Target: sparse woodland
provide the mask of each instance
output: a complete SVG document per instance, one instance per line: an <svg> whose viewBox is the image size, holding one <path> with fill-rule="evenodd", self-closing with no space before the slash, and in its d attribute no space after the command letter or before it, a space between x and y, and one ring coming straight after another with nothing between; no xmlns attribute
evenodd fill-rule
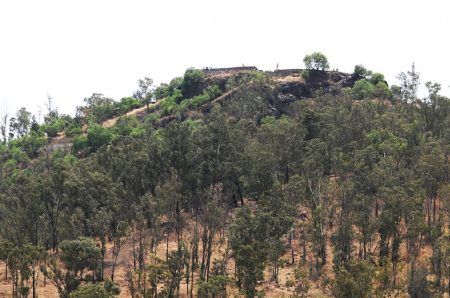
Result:
<svg viewBox="0 0 450 298"><path fill-rule="evenodd" d="M185 76L154 88L149 78L140 81L138 92L117 102L97 93L85 99L85 106L79 108L75 117L60 115L49 98L47 115L40 122L23 108L13 115L2 115L0 154L0 294L15 297L46 297L39 292L51 286L60 297L264 297L447 297L450 293L450 234L449 230L450 186L450 99L440 95L440 84L427 82L428 97L417 98L419 75L413 70L399 75L399 85L388 86L382 75L357 66L348 87L333 83L326 58L314 53L306 60L307 69L280 82L274 75L257 71L236 72L222 77L208 77L200 70L188 69ZM311 97L302 98L287 91L290 78L311 92ZM143 105L147 107L141 115L121 116ZM275 99L275 93L290 100L281 107ZM114 117L118 118L111 127L102 126L103 122Z"/></svg>

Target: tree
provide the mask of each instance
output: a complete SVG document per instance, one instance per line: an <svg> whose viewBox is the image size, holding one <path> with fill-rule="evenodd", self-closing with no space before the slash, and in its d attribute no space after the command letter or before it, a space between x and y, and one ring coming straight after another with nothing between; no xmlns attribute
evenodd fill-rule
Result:
<svg viewBox="0 0 450 298"><path fill-rule="evenodd" d="M102 146L108 144L111 140L113 136L113 135L110 130L101 126L97 124L93 124L95 125L90 126L88 130L87 139L87 144L95 151L101 147Z"/></svg>
<svg viewBox="0 0 450 298"><path fill-rule="evenodd" d="M266 254L265 245L261 238L261 234L257 232L258 227L254 216L248 207L244 207L238 211L235 219L230 227L229 243L232 250L236 266L236 270L237 284L239 288L243 288L247 297L254 297L256 293L256 285L258 281L263 279L264 263L266 259Z"/></svg>
<svg viewBox="0 0 450 298"><path fill-rule="evenodd" d="M138 82L139 89L133 94L133 96L141 101L141 103L146 105L148 110L149 110L149 105L153 96L153 81L150 77L146 77L143 79L139 79Z"/></svg>
<svg viewBox="0 0 450 298"><path fill-rule="evenodd" d="M373 94L376 98L377 97L384 99L390 99L392 96L391 92L389 89L389 88L385 82L381 81L380 81L374 85Z"/></svg>
<svg viewBox="0 0 450 298"><path fill-rule="evenodd" d="M313 53L304 57L303 61L305 65L306 69L311 70L319 71L323 71L329 69L329 65L327 57L322 53L320 52L315 52Z"/></svg>
<svg viewBox="0 0 450 298"><path fill-rule="evenodd" d="M370 98L373 94L374 89L372 84L368 81L364 79L356 82L355 83L352 89L352 94L355 99L359 99L360 100Z"/></svg>
<svg viewBox="0 0 450 298"><path fill-rule="evenodd" d="M177 251L172 251L169 255L167 263L169 274L170 272L170 277L167 281L166 285L168 297L178 296L179 292L180 284L183 276L184 270L187 267L189 258L189 254L183 242L179 242Z"/></svg>
<svg viewBox="0 0 450 298"><path fill-rule="evenodd" d="M416 100L417 96L417 89L420 83L420 75L419 73L415 71L415 67L414 63L413 63L411 71L403 72L399 73L397 77L400 81L401 93L402 98L405 102L410 103L415 100Z"/></svg>
<svg viewBox="0 0 450 298"><path fill-rule="evenodd" d="M102 93L94 93L89 97L84 99L85 104L87 105L83 108L83 112L87 115L88 120L98 123L100 123L105 120L113 116L114 114L114 100L110 98L105 97Z"/></svg>
<svg viewBox="0 0 450 298"><path fill-rule="evenodd" d="M408 281L408 293L411 298L426 298L433 297L430 291L429 286L429 281L427 280L428 272L427 268L422 266L417 268L413 268Z"/></svg>
<svg viewBox="0 0 450 298"><path fill-rule="evenodd" d="M362 65L355 65L353 74L355 77L362 78L366 78L366 77L371 75L372 73L372 71L368 70Z"/></svg>
<svg viewBox="0 0 450 298"><path fill-rule="evenodd" d="M67 269L73 272L76 277L79 273L81 279L83 276L83 270L88 269L94 271L100 267L101 253L100 249L97 247L95 242L91 238L81 237L75 240L65 240L61 242L60 246L61 252L60 257L62 261L65 265Z"/></svg>
<svg viewBox="0 0 450 298"><path fill-rule="evenodd" d="M307 273L305 269L299 266L300 267L295 268L294 271L294 280L288 280L285 285L289 287L293 286L294 288L293 290L294 294L291 298L304 298L308 297L308 292L311 286L308 277Z"/></svg>
<svg viewBox="0 0 450 298"><path fill-rule="evenodd" d="M187 69L184 75L183 80L180 87L183 95L183 98L190 98L196 95L201 93L200 88L200 84L204 77L203 71L192 68L188 68L190 69Z"/></svg>
<svg viewBox="0 0 450 298"><path fill-rule="evenodd" d="M285 250L284 244L281 239L289 231L292 226L293 220L293 214L294 206L289 205L282 193L281 186L280 184L276 184L270 194L260 199L259 207L255 215L256 225L258 228L257 232L260 234L264 241L268 259L272 266L271 277L278 282L278 276L280 265L280 258L283 254Z"/></svg>
<svg viewBox="0 0 450 298"><path fill-rule="evenodd" d="M115 296L113 295L112 295L103 287L99 285L95 284L91 285L85 286L79 288L73 292L69 294L69 298L110 298Z"/></svg>
<svg viewBox="0 0 450 298"><path fill-rule="evenodd" d="M10 118L9 133L10 137L9 138L11 139L15 137L21 137L25 136L28 132L31 124L31 113L27 111L25 107L22 107L22 108L18 110L15 117Z"/></svg>
<svg viewBox="0 0 450 298"><path fill-rule="evenodd" d="M2 138L2 142L5 143L7 142L8 138L8 123L9 117L7 109L3 110L4 109L0 110L0 131Z"/></svg>
<svg viewBox="0 0 450 298"><path fill-rule="evenodd" d="M370 76L370 81L374 86L378 84L379 82L383 82L384 84L385 80L384 75L380 73L372 73Z"/></svg>
<svg viewBox="0 0 450 298"><path fill-rule="evenodd" d="M28 283L31 277L32 281L32 296L37 297L36 289L37 285L37 274L39 266L46 256L46 253L43 248L27 244L25 246L12 248L9 252L8 259L8 266L11 272L11 277L13 284L13 297L28 297L30 290Z"/></svg>
<svg viewBox="0 0 450 298"><path fill-rule="evenodd" d="M371 282L373 271L369 264L365 261L352 261L342 268L337 272L335 280L332 286L332 291L333 295L337 298L345 298L350 297L361 298L370 297L371 287L372 289Z"/></svg>

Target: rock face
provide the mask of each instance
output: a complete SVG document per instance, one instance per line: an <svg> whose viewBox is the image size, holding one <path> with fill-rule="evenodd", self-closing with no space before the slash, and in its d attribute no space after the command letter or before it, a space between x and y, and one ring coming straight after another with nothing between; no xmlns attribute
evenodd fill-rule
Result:
<svg viewBox="0 0 450 298"><path fill-rule="evenodd" d="M312 91L311 89L306 83L298 81L290 81L292 82L287 82L280 84L278 90L278 94L280 94L280 96L285 95L291 95L298 99L310 98L312 95Z"/></svg>
<svg viewBox="0 0 450 298"><path fill-rule="evenodd" d="M217 85L224 94L211 102L209 102L198 108L201 113L205 114L209 112L214 104L219 104L226 108L230 114L238 119L243 118L250 118L259 119L268 115L279 116L283 114L291 115L293 112L290 105L296 101L311 98L318 94L338 94L342 88L352 87L355 81L362 79L351 74L334 71L308 71L300 69L291 69L262 72L255 67L232 67L234 68L206 69L202 69L204 77L193 92L195 96L202 93L208 86ZM267 82L260 82L254 81L255 72L259 72L267 77ZM172 117L167 117L161 120L161 124L172 121ZM235 88L230 90L230 85Z"/></svg>

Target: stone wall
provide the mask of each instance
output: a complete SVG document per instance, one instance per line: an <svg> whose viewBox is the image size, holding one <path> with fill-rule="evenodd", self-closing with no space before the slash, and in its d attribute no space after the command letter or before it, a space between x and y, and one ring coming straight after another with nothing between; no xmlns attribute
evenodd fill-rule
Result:
<svg viewBox="0 0 450 298"><path fill-rule="evenodd" d="M258 71L258 68L254 66L244 66L240 67L220 68L206 68L202 69L205 75L213 75L225 73L234 73L244 71Z"/></svg>
<svg viewBox="0 0 450 298"><path fill-rule="evenodd" d="M278 70L274 70L273 73L274 76L285 76L294 74L298 74L304 69L276 69Z"/></svg>

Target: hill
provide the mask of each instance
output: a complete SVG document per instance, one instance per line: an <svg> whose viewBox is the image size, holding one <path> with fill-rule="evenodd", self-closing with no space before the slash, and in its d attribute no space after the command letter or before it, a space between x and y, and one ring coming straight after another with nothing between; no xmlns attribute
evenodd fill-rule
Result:
<svg viewBox="0 0 450 298"><path fill-rule="evenodd" d="M448 295L450 271L449 201L450 99L440 95L438 84L428 84L429 96L423 100L416 97L416 72L406 72L400 86L388 86L382 75L357 66L352 74L328 70L312 63L307 69L260 71L255 67L239 67L216 69L188 69L184 76L150 90L151 80L145 78L134 96L115 101L97 93L89 97L75 118L50 110L44 123L25 124L26 111L22 111L12 138L0 146L1 166L0 195L0 261L0 295L64 297L255 297L389 297L398 296L427 297Z"/></svg>

